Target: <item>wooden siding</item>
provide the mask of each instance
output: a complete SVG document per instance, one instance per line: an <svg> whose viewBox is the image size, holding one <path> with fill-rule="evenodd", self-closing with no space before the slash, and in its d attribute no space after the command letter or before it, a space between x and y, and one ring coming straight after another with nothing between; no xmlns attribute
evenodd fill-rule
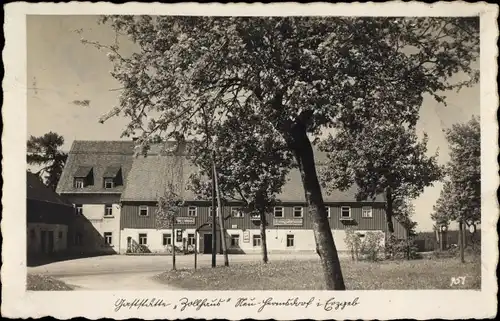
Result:
<svg viewBox="0 0 500 321"><path fill-rule="evenodd" d="M76 204L118 204L120 200L120 194L64 194L65 198L71 203Z"/></svg>
<svg viewBox="0 0 500 321"><path fill-rule="evenodd" d="M329 220L332 229L345 229L349 227L356 230L381 230L386 231L386 227L385 210L383 204L377 203L370 204L364 203L338 203L326 205L331 208L331 216ZM137 203L123 203L121 213L121 228L156 228L156 207L154 203ZM202 203L194 203L188 204L181 209L180 217L188 217L188 206L197 206L197 216L193 217L196 222L193 224L177 224L175 228L182 229L193 229L198 227L205 223L209 223L212 219L209 215L209 205L206 202ZM306 206L303 206L303 216L301 225L282 225L276 226L274 223L274 214L268 215L268 229L285 229L289 230L298 229L312 229L312 222ZM245 214L243 218L238 218L234 217L228 218L225 222L225 229L255 229L259 227L259 221L252 221L249 215ZM351 222L344 222L340 220L340 212L342 206L351 206ZM284 219L293 219L293 208L301 204L281 204L284 208ZM373 213L372 218L362 218L362 208L366 206L371 206ZM139 216L139 205L144 205L148 206L148 216ZM230 215L231 207L237 207L237 204L224 206L223 211L223 218ZM405 233L400 224L396 223L395 228L398 237L403 237Z"/></svg>

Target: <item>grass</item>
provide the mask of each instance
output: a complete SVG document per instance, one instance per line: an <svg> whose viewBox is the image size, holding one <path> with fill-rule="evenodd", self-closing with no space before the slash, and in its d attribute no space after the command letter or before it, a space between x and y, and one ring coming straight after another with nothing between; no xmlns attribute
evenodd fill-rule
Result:
<svg viewBox="0 0 500 321"><path fill-rule="evenodd" d="M33 274L28 274L27 279L27 291L66 291L73 290L73 288L65 283L59 280L49 277L41 275Z"/></svg>
<svg viewBox="0 0 500 321"><path fill-rule="evenodd" d="M322 271L319 261L272 261L266 265L256 262L233 265L229 267L190 269L186 269L165 272L157 276L157 281L187 290L324 290L324 283ZM479 290L481 285L479 261L462 264L458 259L444 258L440 259L406 261L352 262L347 259L341 262L343 274L347 289L352 290L407 290L430 289L474 289ZM451 278L466 276L464 285L451 285Z"/></svg>

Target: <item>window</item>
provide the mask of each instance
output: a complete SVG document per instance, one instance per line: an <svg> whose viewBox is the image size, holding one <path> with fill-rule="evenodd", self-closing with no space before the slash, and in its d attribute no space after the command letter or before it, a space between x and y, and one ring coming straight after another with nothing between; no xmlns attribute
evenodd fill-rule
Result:
<svg viewBox="0 0 500 321"><path fill-rule="evenodd" d="M74 187L80 189L80 188L84 188L84 179L82 178L76 178L74 181Z"/></svg>
<svg viewBox="0 0 500 321"><path fill-rule="evenodd" d="M373 216L373 214L372 207L370 207L366 206L362 208L362 217L365 218L372 218Z"/></svg>
<svg viewBox="0 0 500 321"><path fill-rule="evenodd" d="M33 239L36 237L36 233L34 229L31 229L30 232L30 238Z"/></svg>
<svg viewBox="0 0 500 321"><path fill-rule="evenodd" d="M294 247L294 235L287 235L287 247Z"/></svg>
<svg viewBox="0 0 500 321"><path fill-rule="evenodd" d="M231 235L231 241L230 246L233 247L239 247L239 240L240 236L236 234L232 234L234 235Z"/></svg>
<svg viewBox="0 0 500 321"><path fill-rule="evenodd" d="M76 214L81 215L83 215L83 205L81 204L75 204L75 210Z"/></svg>
<svg viewBox="0 0 500 321"><path fill-rule="evenodd" d="M107 204L106 203L105 208L104 216L108 217L112 217L113 215L112 210L112 206L111 204Z"/></svg>
<svg viewBox="0 0 500 321"><path fill-rule="evenodd" d="M188 234L187 245L190 246L192 245L193 247L195 243L195 235L193 234Z"/></svg>
<svg viewBox="0 0 500 321"><path fill-rule="evenodd" d="M284 208L282 207L274 207L274 217L281 218L284 216Z"/></svg>
<svg viewBox="0 0 500 321"><path fill-rule="evenodd" d="M212 217L212 208L210 205L209 210L209 217ZM218 207L216 207L216 212L217 210L216 214L216 217L218 217Z"/></svg>
<svg viewBox="0 0 500 321"><path fill-rule="evenodd" d="M341 209L341 218L350 218L351 216L351 208L348 206L342 206Z"/></svg>
<svg viewBox="0 0 500 321"><path fill-rule="evenodd" d="M112 232L104 232L104 239L105 245L111 245L113 244L112 239Z"/></svg>
<svg viewBox="0 0 500 321"><path fill-rule="evenodd" d="M189 206L188 209L188 216L197 216L197 207L195 206Z"/></svg>
<svg viewBox="0 0 500 321"><path fill-rule="evenodd" d="M234 218L242 218L244 217L244 213L243 212L240 208L236 207L232 207L231 210L231 216Z"/></svg>
<svg viewBox="0 0 500 321"><path fill-rule="evenodd" d="M60 231L58 233L58 238L61 239L63 238L63 233L64 232Z"/></svg>
<svg viewBox="0 0 500 321"><path fill-rule="evenodd" d="M171 245L172 243L172 238L171 234L167 233L165 234L163 234L163 238L162 242L163 246Z"/></svg>
<svg viewBox="0 0 500 321"><path fill-rule="evenodd" d="M331 207L329 206L327 206L327 217L330 218L331 216Z"/></svg>
<svg viewBox="0 0 500 321"><path fill-rule="evenodd" d="M148 216L148 206L142 205L143 206L139 206L139 215L142 216Z"/></svg>
<svg viewBox="0 0 500 321"><path fill-rule="evenodd" d="M139 235L139 244L142 245L147 245L147 234L143 233L142 233L140 234Z"/></svg>
<svg viewBox="0 0 500 321"><path fill-rule="evenodd" d="M105 189L110 189L114 187L114 182L112 178L106 178L104 181L104 185Z"/></svg>
<svg viewBox="0 0 500 321"><path fill-rule="evenodd" d="M299 206L298 207L294 207L293 210L293 215L295 218L299 218L303 217L303 207Z"/></svg>
<svg viewBox="0 0 500 321"><path fill-rule="evenodd" d="M253 246L256 247L261 246L261 236L257 234L255 235L253 235Z"/></svg>

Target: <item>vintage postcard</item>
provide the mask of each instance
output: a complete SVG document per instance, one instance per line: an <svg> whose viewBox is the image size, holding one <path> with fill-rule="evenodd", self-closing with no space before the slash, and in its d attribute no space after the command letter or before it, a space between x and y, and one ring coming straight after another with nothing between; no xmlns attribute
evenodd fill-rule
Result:
<svg viewBox="0 0 500 321"><path fill-rule="evenodd" d="M6 4L3 95L3 117L2 314L7 317L182 319L186 318L221 319L432 319L493 318L497 311L497 261L498 180L497 69L498 5L458 2L433 4L392 2L376 4L197 4L21 3Z"/></svg>

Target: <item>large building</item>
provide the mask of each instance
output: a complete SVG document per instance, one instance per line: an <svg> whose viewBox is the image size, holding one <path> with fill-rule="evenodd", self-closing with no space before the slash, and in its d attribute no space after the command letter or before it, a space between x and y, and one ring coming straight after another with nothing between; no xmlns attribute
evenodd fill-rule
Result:
<svg viewBox="0 0 500 321"><path fill-rule="evenodd" d="M161 146L153 146L146 156L134 156L134 141L75 141L70 151L57 191L74 204L78 212L91 224L82 231L81 246L88 251L124 253L138 250L156 253L166 252L174 245L179 248L197 248L200 253L211 253L212 238L210 200L200 201L192 191L183 189L179 190L185 203L176 219L174 234L156 218L157 201L172 181L185 182L196 169L186 157L168 156L161 152ZM311 221L307 211L299 171L292 171L279 197L280 204L276 206L268 219L267 232L267 245L269 253L301 251L315 251L315 244ZM346 251L345 237L347 228L352 228L362 235L368 231L386 231L386 219L384 201L380 196L373 200L360 202L355 200L355 188L344 192L323 193L335 242L339 251ZM226 243L231 252L242 253L259 252L261 243L259 226L260 220L240 211L240 204L225 203L222 210L226 232ZM395 220L396 235L404 237L404 228ZM218 251L220 251L220 233L217 226ZM322 154L317 153L317 164L321 165Z"/></svg>

